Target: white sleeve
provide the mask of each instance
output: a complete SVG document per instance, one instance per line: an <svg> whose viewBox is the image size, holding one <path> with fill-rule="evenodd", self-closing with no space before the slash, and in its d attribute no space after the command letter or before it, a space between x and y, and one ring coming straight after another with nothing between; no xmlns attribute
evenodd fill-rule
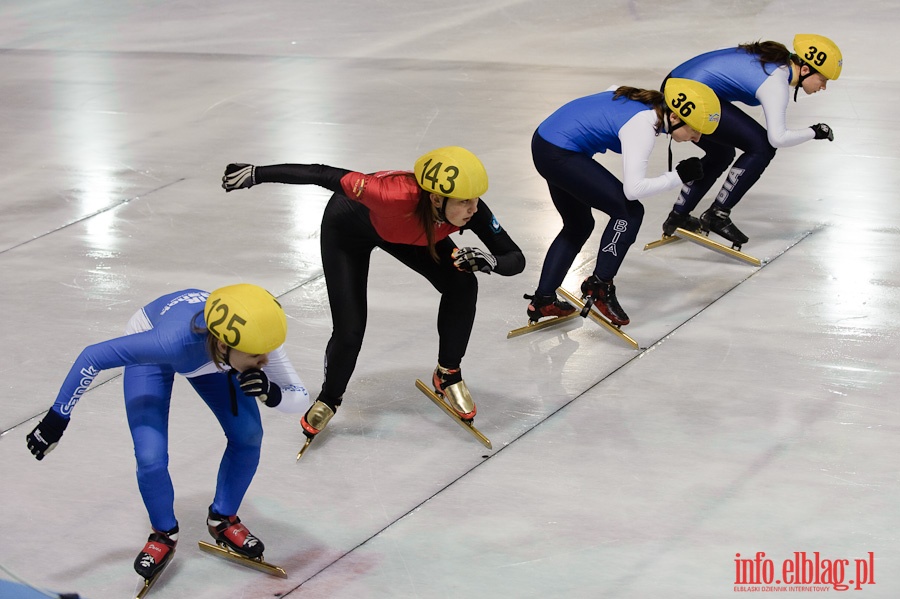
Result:
<svg viewBox="0 0 900 599"><path fill-rule="evenodd" d="M756 97L761 103L765 117L768 141L775 148L791 147L813 139L815 135L814 131L809 127L797 130L789 130L786 126L786 111L790 98L791 90L786 65L776 69L757 90Z"/></svg>
<svg viewBox="0 0 900 599"><path fill-rule="evenodd" d="M271 383L278 385L282 392L282 401L275 409L287 413L305 413L309 406L309 394L298 374L288 358L283 345L268 354L269 359L268 363L263 369Z"/></svg>
<svg viewBox="0 0 900 599"><path fill-rule="evenodd" d="M635 200L679 187L683 184L676 172L667 172L657 177L647 178L646 175L649 159L655 144L656 136L655 129L657 118L655 110L645 110L634 115L619 131L618 136L622 146L623 168L623 191L628 199Z"/></svg>

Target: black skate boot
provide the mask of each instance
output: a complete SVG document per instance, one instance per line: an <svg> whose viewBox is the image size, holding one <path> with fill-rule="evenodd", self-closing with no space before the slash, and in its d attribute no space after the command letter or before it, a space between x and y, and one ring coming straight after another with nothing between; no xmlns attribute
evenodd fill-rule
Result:
<svg viewBox="0 0 900 599"><path fill-rule="evenodd" d="M567 316L575 312L575 307L563 300L559 300L555 295L542 296L525 294L523 297L532 301L527 308L527 313L529 320L533 323L537 322L540 318L553 316L554 317L560 317Z"/></svg>
<svg viewBox="0 0 900 599"><path fill-rule="evenodd" d="M161 571L168 563L174 554L178 533L177 524L172 530L165 532L153 530L146 544L135 560L134 569L140 576L149 581Z"/></svg>
<svg viewBox="0 0 900 599"><path fill-rule="evenodd" d="M602 281L596 275L592 275L583 282L581 287L582 295L585 301L585 306L580 315L586 318L592 305L596 305L599 311L615 326L623 326L629 324L630 320L618 302L615 291L615 287L612 281Z"/></svg>
<svg viewBox="0 0 900 599"><path fill-rule="evenodd" d="M703 212L700 218L701 229L705 231L711 231L730 241L733 245L739 248L750 239L738 229L730 219L730 209L717 208L714 206Z"/></svg>
<svg viewBox="0 0 900 599"><path fill-rule="evenodd" d="M433 384L436 394L447 402L450 407L455 411L462 420L469 422L473 420L477 412L476 406L462 377L460 368L452 369L447 369L438 364L433 375Z"/></svg>
<svg viewBox="0 0 900 599"><path fill-rule="evenodd" d="M696 232L701 228L701 224L700 220L689 213L680 214L672 209L662 226L663 235L667 237L672 236L677 228L681 228L691 232Z"/></svg>
<svg viewBox="0 0 900 599"><path fill-rule="evenodd" d="M226 516L215 513L210 509L207 522L209 532L219 546L223 546L241 556L251 559L260 559L264 551L264 544L247 529L236 515Z"/></svg>

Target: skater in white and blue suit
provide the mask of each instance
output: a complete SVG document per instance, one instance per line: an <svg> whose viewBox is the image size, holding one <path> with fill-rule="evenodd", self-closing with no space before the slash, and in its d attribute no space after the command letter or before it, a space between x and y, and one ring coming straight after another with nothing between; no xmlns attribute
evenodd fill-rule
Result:
<svg viewBox="0 0 900 599"><path fill-rule="evenodd" d="M798 129L787 129L786 112L793 86L795 102L800 88L808 95L826 89L828 81L838 79L842 68L842 54L833 41L820 35L798 34L794 39L792 52L781 43L770 41L751 43L702 54L673 69L669 76L700 81L714 90L722 104L722 123L715 132L694 143L706 153L702 159L704 176L683 186L673 209L663 225L663 235L672 235L677 228L715 232L739 247L748 241L748 237L735 226L730 217L731 210L760 177L779 148L791 147L813 139L834 141L833 130L824 123ZM730 170L711 207L697 219L689 214L730 165ZM732 104L739 101L749 106L762 106L766 127ZM743 152L735 162L736 148Z"/></svg>
<svg viewBox="0 0 900 599"><path fill-rule="evenodd" d="M154 532L135 561L135 571L149 580L171 560L177 540L178 526L174 511L174 491L168 468L168 416L175 373L183 374L215 415L227 438L227 446L220 465L215 496L209 510L208 528L213 537L241 555L254 558L262 555L264 545L241 524L237 511L258 467L263 430L257 401L288 412L304 412L309 402L307 390L282 348L288 327L283 309L270 293L256 285L240 284L221 288L211 293L194 288L171 293L149 303L132 317L126 328L126 335L86 347L72 366L51 409L27 437L29 449L39 461L56 446L69 423L73 409L100 371L124 366L123 383L127 418L134 442L138 484Z"/></svg>
<svg viewBox="0 0 900 599"><path fill-rule="evenodd" d="M672 78L667 83L664 93L624 86L574 100L559 108L539 125L532 138L532 156L537 171L547 182L551 198L563 222L563 228L548 249L538 286L526 310L532 323L544 317L562 317L575 311L573 305L557 299L556 293L579 251L590 236L594 227L593 208L610 216L601 240L593 273L582 285L582 293L617 327L631 322L618 301L613 280L640 228L645 213L640 199L677 187L703 175L699 159L695 157L680 162L675 172L666 172L654 177L647 177L648 162L658 136L668 132L674 141L696 141L715 130L719 120L719 101L709 88L694 81ZM608 151L622 155L624 176L622 182L593 157Z"/></svg>

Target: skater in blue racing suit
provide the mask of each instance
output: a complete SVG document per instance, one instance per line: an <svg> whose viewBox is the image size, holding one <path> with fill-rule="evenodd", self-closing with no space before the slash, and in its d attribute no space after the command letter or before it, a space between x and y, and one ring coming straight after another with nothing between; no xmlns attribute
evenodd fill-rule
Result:
<svg viewBox="0 0 900 599"><path fill-rule="evenodd" d="M842 68L842 54L833 41L820 35L800 34L794 38L793 53L780 43L772 41L756 42L706 53L691 59L675 68L668 76L689 79L705 83L718 95L722 105L721 126L713 133L694 143L706 153L702 158L704 177L683 186L674 207L663 225L663 235L672 235L678 227L693 231L702 230L715 232L740 247L749 238L732 223L730 216L731 210L760 177L779 148L791 147L811 140L834 139L832 128L823 123L800 129L787 129L785 116L793 87L795 101L801 87L807 95L826 89L828 81L838 79ZM698 219L690 214L716 181L730 165L730 170L712 205ZM735 106L733 102L762 107L766 123L765 128L753 118ZM737 148L743 153L735 160Z"/></svg>
<svg viewBox="0 0 900 599"><path fill-rule="evenodd" d="M547 182L552 202L563 220L563 227L547 252L538 286L527 309L530 321L535 322L544 317L561 317L575 312L573 305L557 299L556 294L574 260L594 229L593 208L610 216L601 240L593 273L582 285L582 292L615 326L627 325L630 321L618 301L613 280L638 233L645 212L640 199L678 186L703 176L698 157L690 158L679 163L675 172L666 172L655 177L646 176L649 159L659 133L668 132L675 141L696 141L715 130L719 119L719 102L709 88L696 82L672 78L667 85L664 93L624 86L571 101L557 110L541 123L533 135L532 152L535 168ZM608 151L622 155L624 175L622 182L593 157Z"/></svg>
<svg viewBox="0 0 900 599"><path fill-rule="evenodd" d="M265 290L252 284L226 286L211 293L193 288L165 295L147 304L130 319L124 336L92 345L83 350L71 368L52 407L27 438L28 448L41 461L58 443L71 418L74 407L102 370L124 366L123 386L126 413L134 444L138 485L154 531L135 561L135 570L149 581L164 567L174 552L178 531L174 508L174 491L168 468L168 417L175 373L183 375L215 415L228 441L220 465L215 496L209 510L208 527L215 539L243 556L254 558L262 555L263 544L246 529L236 514L258 466L263 430L257 401L286 412L303 412L309 404L308 393L282 347L287 329L285 314L276 299Z"/></svg>

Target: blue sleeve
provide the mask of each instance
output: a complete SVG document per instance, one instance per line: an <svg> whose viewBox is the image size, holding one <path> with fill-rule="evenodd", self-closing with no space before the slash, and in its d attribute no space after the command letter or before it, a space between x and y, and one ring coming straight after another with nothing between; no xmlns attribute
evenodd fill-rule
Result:
<svg viewBox="0 0 900 599"><path fill-rule="evenodd" d="M53 405L52 409L67 419L70 418L72 409L100 372L107 369L135 364L156 363L172 363L172 356L167 345L162 343L156 329L144 332L124 336L89 346L82 351L69 371Z"/></svg>

